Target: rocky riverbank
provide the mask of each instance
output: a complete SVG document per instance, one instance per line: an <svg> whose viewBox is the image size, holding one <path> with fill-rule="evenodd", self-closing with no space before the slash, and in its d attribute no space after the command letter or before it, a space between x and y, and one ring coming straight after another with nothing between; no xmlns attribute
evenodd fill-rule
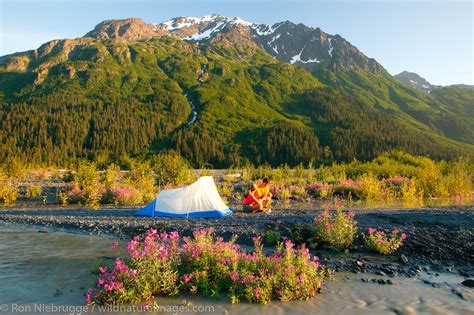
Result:
<svg viewBox="0 0 474 315"><path fill-rule="evenodd" d="M313 243L313 253L319 256L336 271L350 271L356 273L375 273L385 278L375 280L382 284L392 284L390 278L394 276L415 276L423 271L435 275L440 272L456 272L466 278L474 277L474 206L465 207L453 206L447 207L412 209L355 209L358 226L362 232L366 232L368 227L375 227L388 230L399 229L408 235L406 243L396 254L386 257L371 253L364 248L363 239L359 236L350 249L349 253L338 253L325 249L321 244ZM44 208L38 209L0 209L0 223L39 226L55 229L77 230L87 233L102 235L106 234L128 240L130 236L139 234L152 227L162 230L171 231L176 230L187 236L197 229L214 228L217 234L229 239L234 234L239 235L238 242L244 245L250 245L252 236L259 234L264 236L267 231L279 231L280 236L286 236L297 242L312 240L314 235L312 222L321 209L290 209L278 206L271 214L249 214L241 212L238 206L232 216L215 219L182 219L137 217L133 216L134 209L105 209L94 211L81 208ZM362 277L361 281L372 281Z"/></svg>

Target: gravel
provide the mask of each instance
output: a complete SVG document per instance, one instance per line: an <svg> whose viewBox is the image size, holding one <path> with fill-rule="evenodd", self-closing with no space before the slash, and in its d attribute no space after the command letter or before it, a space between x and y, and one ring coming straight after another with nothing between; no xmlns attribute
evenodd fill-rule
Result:
<svg viewBox="0 0 474 315"><path fill-rule="evenodd" d="M407 276L415 276L421 272L436 273L440 271L457 272L466 278L474 276L474 206L451 206L449 207L433 207L417 209L353 209L356 213L356 220L361 231L366 232L368 227L390 230L398 229L408 235L406 242L394 255L385 257L368 252L364 246L362 237L358 237L350 249L350 254L331 252L318 243L312 252L321 257L336 271L371 272L390 277L398 275ZM290 209L282 207L274 208L271 214L253 214L243 213L240 206L236 206L234 214L225 218L202 219L185 219L138 217L133 216L134 208L122 208L118 209L108 208L94 211L82 208L40 207L36 209L16 209L8 208L0 209L0 223L23 224L59 229L73 230L98 235L110 235L127 240L134 235L140 234L152 227L165 231L178 231L183 235L190 235L195 229L214 228L217 234L227 239L234 234L239 235L238 242L244 245L250 245L252 236L265 234L266 231L278 229L282 236L286 236L296 241L305 241L314 237L313 225L314 217L323 210L307 208Z"/></svg>

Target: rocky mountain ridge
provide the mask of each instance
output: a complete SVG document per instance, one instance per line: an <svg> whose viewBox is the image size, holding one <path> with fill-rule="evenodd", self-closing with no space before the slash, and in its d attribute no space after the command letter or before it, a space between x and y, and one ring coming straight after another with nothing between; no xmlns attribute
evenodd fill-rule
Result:
<svg viewBox="0 0 474 315"><path fill-rule="evenodd" d="M385 74L386 70L375 60L366 56L350 43L339 35L331 35L318 28L309 27L303 24L296 24L290 21L284 21L271 25L248 22L236 17L230 18L215 14L202 17L178 17L161 23L147 24L139 19L133 18L122 20L110 20L101 22L90 32L84 36L99 39L116 39L128 41L146 40L163 36L176 36L186 41L202 45L211 45L216 43L232 45L243 45L261 48L278 60L298 65L309 71L320 69L340 70L345 69L361 69L379 75Z"/></svg>

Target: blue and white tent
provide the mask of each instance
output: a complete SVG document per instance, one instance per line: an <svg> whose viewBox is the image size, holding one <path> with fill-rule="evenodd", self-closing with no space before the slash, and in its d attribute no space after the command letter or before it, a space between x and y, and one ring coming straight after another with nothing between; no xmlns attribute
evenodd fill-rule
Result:
<svg viewBox="0 0 474 315"><path fill-rule="evenodd" d="M213 178L210 176L199 177L197 181L190 185L180 188L161 191L157 197L148 205L133 214L140 216L160 216L182 218L205 218L222 217L233 213L221 198L215 185Z"/></svg>

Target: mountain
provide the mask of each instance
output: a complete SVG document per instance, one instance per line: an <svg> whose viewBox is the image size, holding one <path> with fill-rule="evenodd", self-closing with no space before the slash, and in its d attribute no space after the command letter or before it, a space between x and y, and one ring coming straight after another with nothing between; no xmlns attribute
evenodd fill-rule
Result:
<svg viewBox="0 0 474 315"><path fill-rule="evenodd" d="M446 86L433 85L426 80L426 79L415 73L406 71L404 71L394 76L396 79L419 90L429 93L437 89L455 88L455 89L459 88L468 89L474 89L474 85L461 84L457 84Z"/></svg>
<svg viewBox="0 0 474 315"><path fill-rule="evenodd" d="M155 24L160 31L166 31L187 41L203 44L216 43L225 41L232 44L239 44L243 42L260 47L276 59L298 65L310 71L320 68L330 69L334 70L359 68L377 74L385 73L384 68L373 59L367 57L342 37L338 35L330 35L317 28L308 27L303 24L297 24L287 21L276 23L272 25L252 23L243 20L237 17L229 18L218 15L210 15L202 18L188 17L179 17L163 23Z"/></svg>
<svg viewBox="0 0 474 315"><path fill-rule="evenodd" d="M436 87L432 85L425 79L416 73L405 71L402 72L394 76L396 79L415 88L425 92L429 93Z"/></svg>
<svg viewBox="0 0 474 315"><path fill-rule="evenodd" d="M183 17L156 24L148 24L138 19L112 20L102 22L82 38L49 41L35 50L0 57L0 160L19 158L32 163L64 165L75 158L82 157L97 160L118 160L127 155L147 157L163 150L173 149L183 154L196 168L210 162L215 168L247 163L296 164L313 160L335 160L370 159L383 152L395 148L440 159L452 159L462 155L474 157L474 130L472 124L472 100L470 92L451 90L431 95L414 89L391 76L374 60L366 56L338 35L329 35L320 30L285 21L271 26L246 22L240 19L213 15L202 18Z"/></svg>
<svg viewBox="0 0 474 315"><path fill-rule="evenodd" d="M91 32L87 33L84 37L88 37L105 40L110 39L119 39L131 41L142 40L160 37L169 33L165 32L161 32L152 24L145 24L142 20L135 18L128 18L130 19L118 20L106 20L97 25Z"/></svg>

